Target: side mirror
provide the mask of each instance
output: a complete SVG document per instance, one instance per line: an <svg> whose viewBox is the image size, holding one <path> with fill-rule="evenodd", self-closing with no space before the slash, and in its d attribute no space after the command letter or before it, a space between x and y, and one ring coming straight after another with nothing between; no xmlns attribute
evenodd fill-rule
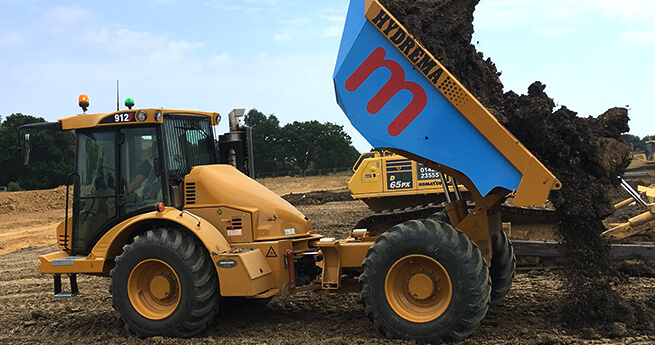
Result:
<svg viewBox="0 0 655 345"><path fill-rule="evenodd" d="M23 165L28 165L29 163L29 155L31 150L30 141L29 143L30 134L26 133L22 139L21 148L22 153Z"/></svg>
<svg viewBox="0 0 655 345"><path fill-rule="evenodd" d="M30 136L29 132L21 134L23 131L47 129L60 131L62 130L60 122L40 122L27 124L22 125L17 128L17 133L19 144L19 149L22 154L23 164L28 166L29 162L29 157L31 149L30 144Z"/></svg>

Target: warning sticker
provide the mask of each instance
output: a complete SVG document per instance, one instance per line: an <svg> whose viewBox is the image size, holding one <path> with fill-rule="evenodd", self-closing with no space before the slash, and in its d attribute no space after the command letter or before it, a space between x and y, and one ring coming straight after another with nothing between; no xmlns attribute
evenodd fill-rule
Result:
<svg viewBox="0 0 655 345"><path fill-rule="evenodd" d="M268 251L266 255L266 257L277 257L277 255L272 246L271 246Z"/></svg>
<svg viewBox="0 0 655 345"><path fill-rule="evenodd" d="M242 229L229 229L227 230L228 236L242 236Z"/></svg>

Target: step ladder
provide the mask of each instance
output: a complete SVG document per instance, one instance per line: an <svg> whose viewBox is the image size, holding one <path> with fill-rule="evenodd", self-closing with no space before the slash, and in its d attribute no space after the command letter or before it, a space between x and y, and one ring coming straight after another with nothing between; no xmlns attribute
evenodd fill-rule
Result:
<svg viewBox="0 0 655 345"><path fill-rule="evenodd" d="M76 276L76 274L74 273L69 274L70 284L70 291L66 291L62 292L61 274L54 274L54 297L73 297L78 295L79 293Z"/></svg>

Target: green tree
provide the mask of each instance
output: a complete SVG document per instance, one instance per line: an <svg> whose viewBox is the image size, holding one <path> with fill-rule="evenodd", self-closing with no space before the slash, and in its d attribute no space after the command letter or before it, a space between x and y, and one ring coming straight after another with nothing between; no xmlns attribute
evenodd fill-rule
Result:
<svg viewBox="0 0 655 345"><path fill-rule="evenodd" d="M638 136L630 134L622 134L621 136L624 140L630 144L633 152L644 152L645 148L645 142L641 140Z"/></svg>
<svg viewBox="0 0 655 345"><path fill-rule="evenodd" d="M343 129L343 127L329 122L322 124L314 120L306 122L295 122L288 124L283 127L282 136L284 144L284 149L287 159L302 170L313 170L329 168L337 168L351 165L357 160L359 153L352 145L350 136Z"/></svg>
<svg viewBox="0 0 655 345"><path fill-rule="evenodd" d="M0 185L6 185L12 181L17 181L23 189L47 189L56 187L65 183L67 174L74 170L74 134L70 132L56 132L45 130L30 130L31 149L30 154L30 165L26 166L22 164L21 154L19 150L18 127L24 124L46 121L42 118L36 117L19 113L8 115L0 125L0 163L3 167L0 171Z"/></svg>
<svg viewBox="0 0 655 345"><path fill-rule="evenodd" d="M280 133L281 129L277 117L272 114L267 116L256 109L252 109L244 116L244 121L246 125L252 128L253 159L256 172L267 172L280 171L284 165L284 156L280 151Z"/></svg>
<svg viewBox="0 0 655 345"><path fill-rule="evenodd" d="M357 159L359 155L358 151L353 147L350 136L344 131L342 126L331 123L322 124L317 121L295 122L280 127L279 120L273 115L267 116L252 108L245 117L245 124L252 127L255 171L259 173L296 170L312 170L345 167L351 166Z"/></svg>

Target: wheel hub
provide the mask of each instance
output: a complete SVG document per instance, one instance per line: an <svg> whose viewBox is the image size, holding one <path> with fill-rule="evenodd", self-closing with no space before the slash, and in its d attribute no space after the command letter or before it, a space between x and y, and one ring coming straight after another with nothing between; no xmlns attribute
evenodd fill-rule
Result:
<svg viewBox="0 0 655 345"><path fill-rule="evenodd" d="M433 278L425 274L419 274L412 276L409 280L408 288L410 295L419 300L424 300L430 297L434 294L435 290L435 282Z"/></svg>
<svg viewBox="0 0 655 345"><path fill-rule="evenodd" d="M172 314L178 307L180 300L180 286L178 277L173 269L165 261L154 259L147 259L136 265L130 274L128 281L128 296L132 305L137 312L144 317L153 320L160 320L165 318Z"/></svg>
<svg viewBox="0 0 655 345"><path fill-rule="evenodd" d="M163 299L169 297L173 288L173 281L166 276L156 276L151 280L150 285L150 294L154 297L158 299Z"/></svg>
<svg viewBox="0 0 655 345"><path fill-rule="evenodd" d="M414 254L406 256L398 260L389 268L385 281L385 295L390 306L399 316L409 321L420 323L429 322L441 316L447 309L452 298L452 287L449 275L445 269L437 260L425 255Z"/></svg>

